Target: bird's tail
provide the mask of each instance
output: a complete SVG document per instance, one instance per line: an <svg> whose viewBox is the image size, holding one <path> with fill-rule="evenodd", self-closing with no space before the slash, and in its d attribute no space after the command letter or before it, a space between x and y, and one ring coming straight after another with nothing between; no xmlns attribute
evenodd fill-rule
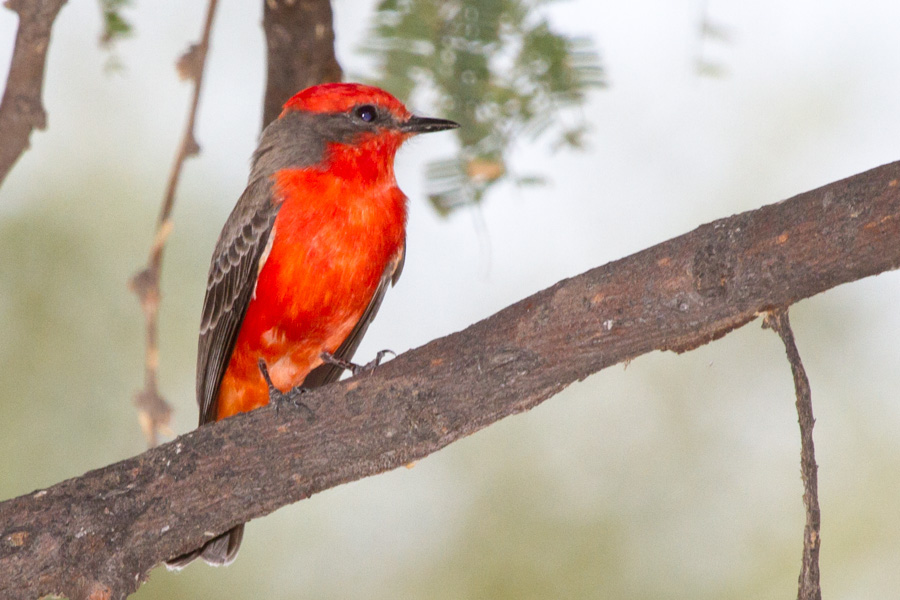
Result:
<svg viewBox="0 0 900 600"><path fill-rule="evenodd" d="M244 529L243 523L208 541L201 547L192 551L165 561L167 568L171 570L180 570L199 557L212 566L222 566L230 564L235 558L240 547Z"/></svg>

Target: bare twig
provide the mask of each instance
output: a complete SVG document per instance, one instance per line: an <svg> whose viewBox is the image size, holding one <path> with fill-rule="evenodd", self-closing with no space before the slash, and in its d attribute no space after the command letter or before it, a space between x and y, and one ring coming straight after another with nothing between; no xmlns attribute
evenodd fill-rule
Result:
<svg viewBox="0 0 900 600"><path fill-rule="evenodd" d="M796 392L796 404L801 435L801 473L804 489L803 499L806 515L804 531L802 564L799 579L798 600L821 600L821 592L819 579L820 521L820 513L817 488L817 468L813 438L814 420L810 385L796 345L786 309L777 309L768 313L765 319L765 325L773 329L782 339L791 368Z"/></svg>
<svg viewBox="0 0 900 600"><path fill-rule="evenodd" d="M173 435L168 425L170 420L171 408L158 392L158 316L160 297L159 283L165 242L173 227L171 216L177 186L185 160L199 152L199 147L194 134L194 130L211 30L218 0L209 0L201 41L192 45L178 60L177 67L179 75L194 82L193 96L183 137L171 170L154 237L147 266L131 278L129 286L138 296L146 321L145 386L135 397L141 425L150 446L156 445L158 433Z"/></svg>
<svg viewBox="0 0 900 600"><path fill-rule="evenodd" d="M4 5L18 14L19 22L14 49L6 86L0 105L0 186L23 151L28 148L30 135L33 129L44 129L46 125L46 113L42 101L43 80L52 26L65 0L7 0Z"/></svg>
<svg viewBox="0 0 900 600"><path fill-rule="evenodd" d="M212 535L333 486L401 466L425 456L504 417L528 409L596 371L654 350L687 351L714 340L768 312L847 282L900 267L900 161L788 200L707 224L691 232L550 287L462 331L403 354L373 372L309 392L303 400L316 414L311 424L302 412L267 407L210 424L133 458L31 494L0 503L0 598L24 600L57 593L78 600L97 589L117 600L136 588L156 563L199 546Z"/></svg>

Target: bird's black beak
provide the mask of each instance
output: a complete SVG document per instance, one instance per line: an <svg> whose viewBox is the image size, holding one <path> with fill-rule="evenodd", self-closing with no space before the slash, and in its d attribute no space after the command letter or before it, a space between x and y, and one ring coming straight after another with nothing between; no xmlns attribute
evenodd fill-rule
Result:
<svg viewBox="0 0 900 600"><path fill-rule="evenodd" d="M413 115L404 122L400 124L400 131L404 133L415 134L426 133L458 128L460 125L453 121L444 119L423 117Z"/></svg>

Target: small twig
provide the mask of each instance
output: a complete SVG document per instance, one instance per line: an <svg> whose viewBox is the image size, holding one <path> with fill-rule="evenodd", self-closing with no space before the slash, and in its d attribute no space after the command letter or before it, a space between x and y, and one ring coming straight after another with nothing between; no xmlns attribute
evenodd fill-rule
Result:
<svg viewBox="0 0 900 600"><path fill-rule="evenodd" d="M205 22L200 43L192 45L178 60L177 67L180 77L194 81L193 95L184 134L170 173L147 266L131 278L129 286L138 296L146 321L145 388L137 393L134 401L138 408L140 423L150 446L157 444L157 433L172 434L169 424L172 409L158 392L158 316L160 297L159 283L165 243L173 227L171 216L177 186L185 160L199 152L194 132L205 63L217 0L209 0Z"/></svg>
<svg viewBox="0 0 900 600"><path fill-rule="evenodd" d="M18 14L19 24L5 90L0 105L0 185L4 181L14 164L29 145L30 134L35 129L44 129L46 125L46 113L42 101L42 89L52 26L65 0L6 0L5 6Z"/></svg>
<svg viewBox="0 0 900 600"><path fill-rule="evenodd" d="M801 571L799 578L798 600L821 600L819 563L820 537L820 513L817 489L817 467L813 439L814 420L810 385L796 345L786 309L778 309L768 313L765 319L765 325L775 331L781 338L785 346L787 356L791 366L797 398L796 403L801 434L801 472L804 488L803 498L806 514L806 523L804 528L803 555Z"/></svg>

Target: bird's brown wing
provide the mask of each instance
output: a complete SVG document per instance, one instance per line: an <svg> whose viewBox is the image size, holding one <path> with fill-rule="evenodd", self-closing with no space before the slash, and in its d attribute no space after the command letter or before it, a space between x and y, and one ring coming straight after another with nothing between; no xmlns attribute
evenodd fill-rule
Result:
<svg viewBox="0 0 900 600"><path fill-rule="evenodd" d="M395 255L384 271L374 294L361 317L348 336L334 353L334 357L343 361L350 361L359 345L369 325L379 309L387 289L399 279L405 260L405 244ZM302 387L312 389L336 381L341 375L344 369L338 366L326 363L319 366L312 370L303 381Z"/></svg>
<svg viewBox="0 0 900 600"><path fill-rule="evenodd" d="M267 253L267 248L279 206L272 202L271 184L265 177L250 182L226 222L212 257L203 308L198 349L197 372L197 399L200 409L200 425L216 420L219 386L230 359L248 305L254 292L259 271Z"/></svg>

